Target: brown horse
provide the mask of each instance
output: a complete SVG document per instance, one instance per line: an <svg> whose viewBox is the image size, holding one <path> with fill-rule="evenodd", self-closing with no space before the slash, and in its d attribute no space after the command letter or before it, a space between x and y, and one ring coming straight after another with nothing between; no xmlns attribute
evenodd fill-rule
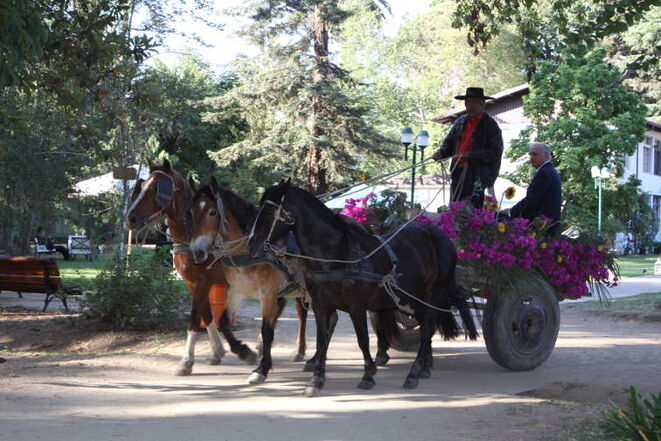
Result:
<svg viewBox="0 0 661 441"><path fill-rule="evenodd" d="M303 294L303 281L298 262L294 261L284 264L272 259L268 261L251 259L248 255L248 234L257 214L257 207L226 188L217 185L212 177L211 185L203 186L197 190L192 207L193 231L190 250L196 263L208 262L210 255L221 260L226 267L225 274L230 286L229 303L230 310L234 303L239 303L247 296L259 299L262 307L262 359L259 365L253 372L248 381L253 384L262 383L266 378L272 366L271 351L275 324L283 309L286 295L300 298ZM301 308L299 303L299 349L295 359L300 360L304 352L305 315L307 311Z"/></svg>
<svg viewBox="0 0 661 441"><path fill-rule="evenodd" d="M188 218L194 192L191 184L172 168L166 159L161 167L150 163L150 174L148 179L137 181L132 198L132 203L126 215L129 228L139 230L150 222L166 217L175 246L174 251L174 263L193 299L188 329L185 353L175 375L191 375L194 359L195 344L201 330L200 318L209 324L206 328L212 349L212 353L208 359L209 364L219 364L225 352L217 329L212 318L208 297L210 287L215 284L227 285L225 274L222 269L207 270L205 266L193 264L191 256L187 251L187 245L190 240L190 228ZM220 330L228 342L232 351L248 364L255 364L256 354L232 335L226 313L220 320Z"/></svg>

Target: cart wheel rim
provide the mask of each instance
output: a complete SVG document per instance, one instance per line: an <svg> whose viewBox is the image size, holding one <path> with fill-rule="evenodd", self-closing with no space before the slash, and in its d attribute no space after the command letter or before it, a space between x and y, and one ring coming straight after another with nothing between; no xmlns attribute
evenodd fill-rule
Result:
<svg viewBox="0 0 661 441"><path fill-rule="evenodd" d="M547 332L547 315L545 305L536 298L527 298L513 306L510 312L510 318L508 326L511 344L516 351L522 354L531 354L537 351L544 343Z"/></svg>

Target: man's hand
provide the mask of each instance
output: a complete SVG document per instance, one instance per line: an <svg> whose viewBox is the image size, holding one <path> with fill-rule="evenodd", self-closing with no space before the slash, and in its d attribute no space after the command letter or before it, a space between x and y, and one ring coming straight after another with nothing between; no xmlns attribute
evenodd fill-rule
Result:
<svg viewBox="0 0 661 441"><path fill-rule="evenodd" d="M443 159L442 156L441 150L437 150L431 157L432 159L438 162L442 159Z"/></svg>

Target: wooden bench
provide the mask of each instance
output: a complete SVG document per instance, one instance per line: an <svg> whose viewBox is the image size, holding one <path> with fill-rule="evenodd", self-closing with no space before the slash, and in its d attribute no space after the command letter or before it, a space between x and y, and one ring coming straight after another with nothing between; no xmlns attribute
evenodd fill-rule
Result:
<svg viewBox="0 0 661 441"><path fill-rule="evenodd" d="M62 280L55 260L40 258L28 258L21 257L17 258L0 258L0 292L5 291L11 291L18 292L21 297L23 292L45 293L46 295L43 311L46 311L49 304L54 297L60 298L67 312L68 308L66 299L67 295L79 295L83 293L77 288L73 286L66 286L62 284Z"/></svg>

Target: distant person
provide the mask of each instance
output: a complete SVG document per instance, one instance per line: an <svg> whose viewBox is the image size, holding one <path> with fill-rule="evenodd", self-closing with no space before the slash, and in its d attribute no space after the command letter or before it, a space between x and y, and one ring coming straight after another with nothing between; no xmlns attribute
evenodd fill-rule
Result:
<svg viewBox="0 0 661 441"><path fill-rule="evenodd" d="M551 224L557 223L560 219L562 198L561 181L558 173L553 165L551 150L547 143L535 142L530 144L528 154L531 166L535 168L536 170L532 180L526 191L526 197L520 201L508 211L511 217L525 218L531 220L537 217L544 216L550 219Z"/></svg>
<svg viewBox="0 0 661 441"><path fill-rule="evenodd" d="M452 126L441 147L432 157L436 161L453 156L451 167L451 201L469 200L474 208L482 208L484 201L484 190L493 186L499 173L503 148L503 142L501 129L495 119L485 112L486 100L494 98L484 95L483 88L469 87L464 95L455 96L455 99L464 100L467 114L459 117Z"/></svg>

